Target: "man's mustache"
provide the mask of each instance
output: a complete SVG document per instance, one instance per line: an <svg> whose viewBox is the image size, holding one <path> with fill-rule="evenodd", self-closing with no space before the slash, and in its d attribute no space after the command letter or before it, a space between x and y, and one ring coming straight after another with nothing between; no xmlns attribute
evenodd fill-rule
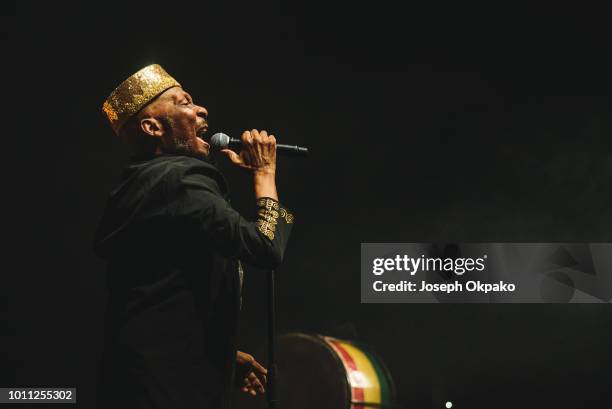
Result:
<svg viewBox="0 0 612 409"><path fill-rule="evenodd" d="M204 120L199 123L196 123L196 126L198 130L200 130L204 128L208 129L208 122Z"/></svg>

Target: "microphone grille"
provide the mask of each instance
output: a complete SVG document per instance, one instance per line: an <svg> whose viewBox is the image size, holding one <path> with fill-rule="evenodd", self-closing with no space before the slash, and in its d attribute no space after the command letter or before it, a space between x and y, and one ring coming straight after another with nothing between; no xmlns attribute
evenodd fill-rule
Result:
<svg viewBox="0 0 612 409"><path fill-rule="evenodd" d="M229 136L221 132L217 133L216 133L211 137L210 141L210 145L215 149L219 149L217 150L228 148L230 140Z"/></svg>

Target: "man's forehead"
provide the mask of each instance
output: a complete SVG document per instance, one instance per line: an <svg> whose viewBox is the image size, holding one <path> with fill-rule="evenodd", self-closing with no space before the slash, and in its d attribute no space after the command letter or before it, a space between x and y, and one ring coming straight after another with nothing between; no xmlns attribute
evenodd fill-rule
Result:
<svg viewBox="0 0 612 409"><path fill-rule="evenodd" d="M172 103L185 94L181 87L176 86L166 90L160 94L143 108L141 112L146 113L148 116L158 111L167 109L168 104Z"/></svg>
<svg viewBox="0 0 612 409"><path fill-rule="evenodd" d="M175 87L170 88L161 94L159 99L177 99L189 94L180 87L177 86Z"/></svg>

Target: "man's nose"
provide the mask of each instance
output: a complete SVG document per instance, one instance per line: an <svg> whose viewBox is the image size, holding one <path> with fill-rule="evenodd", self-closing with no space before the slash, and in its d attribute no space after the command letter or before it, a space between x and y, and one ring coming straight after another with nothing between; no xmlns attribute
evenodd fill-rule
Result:
<svg viewBox="0 0 612 409"><path fill-rule="evenodd" d="M196 107L197 115L205 119L206 119L208 115L208 111L204 107L196 105Z"/></svg>

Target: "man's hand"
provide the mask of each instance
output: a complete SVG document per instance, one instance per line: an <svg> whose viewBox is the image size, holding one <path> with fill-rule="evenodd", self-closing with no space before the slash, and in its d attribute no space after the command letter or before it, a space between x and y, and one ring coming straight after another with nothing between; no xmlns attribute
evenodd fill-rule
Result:
<svg viewBox="0 0 612 409"><path fill-rule="evenodd" d="M241 351L237 351L236 360L237 365L236 376L236 380L239 384L241 391L249 394L255 396L259 393L263 394L265 391L264 385L267 381L266 375L267 373L267 369L257 362L252 355L245 353Z"/></svg>
<svg viewBox="0 0 612 409"><path fill-rule="evenodd" d="M276 140L274 135L268 135L265 130L260 131L254 130L243 132L241 139L242 139L243 147L239 154L229 149L225 149L221 150L235 165L256 172L270 174L274 175L276 168Z"/></svg>
<svg viewBox="0 0 612 409"><path fill-rule="evenodd" d="M242 134L243 147L239 154L229 149L223 149L222 151L236 166L253 171L255 195L256 199L263 197L269 197L278 201L278 196L275 183L276 161L276 138L272 135L268 135L265 130L259 131L253 129Z"/></svg>

